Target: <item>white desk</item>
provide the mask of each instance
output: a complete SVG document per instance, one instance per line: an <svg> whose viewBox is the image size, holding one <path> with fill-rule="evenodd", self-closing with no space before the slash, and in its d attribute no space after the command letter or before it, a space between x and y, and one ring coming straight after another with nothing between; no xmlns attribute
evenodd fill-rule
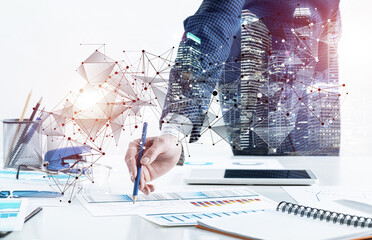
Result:
<svg viewBox="0 0 372 240"><path fill-rule="evenodd" d="M68 207L52 208L46 208L36 216L26 223L22 232L14 232L3 239L15 239L19 240L42 239L48 240L85 239L93 240L98 239L126 239L130 240L143 239L172 239L193 240L198 239L202 240L233 239L228 237L191 227L161 227L135 216L101 217L92 217L76 198ZM366 186L371 185L372 167L372 159L365 157L353 157L275 157L287 168L310 168L320 180L318 185L345 185ZM113 192L130 193L132 188L124 161L122 156L111 157L107 156L106 161L114 167L108 180L93 184L86 184L83 192ZM154 182L159 189L164 190L170 188L188 188L199 189L198 185L188 186L183 183L184 167L176 167L173 171ZM292 200L290 196L279 187L269 186L251 186L252 189L276 201L287 200ZM231 162L232 158L230 152L222 154L213 155ZM244 158L257 159L257 157L242 157Z"/></svg>

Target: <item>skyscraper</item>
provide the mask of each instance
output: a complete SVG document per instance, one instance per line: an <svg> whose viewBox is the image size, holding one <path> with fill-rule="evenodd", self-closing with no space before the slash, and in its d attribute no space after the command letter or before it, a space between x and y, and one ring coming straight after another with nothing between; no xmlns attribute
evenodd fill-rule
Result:
<svg viewBox="0 0 372 240"><path fill-rule="evenodd" d="M336 19L330 19L318 26L324 30L324 34L317 40L320 42L319 53L320 60L318 68L317 75L315 79L316 85L310 90L317 91L317 94L312 93L309 98L309 105L313 107L313 113L309 117L309 133L310 135L309 150L320 155L338 155L340 144L340 126L341 122L340 117L340 88L339 83L337 47L339 36L339 28Z"/></svg>
<svg viewBox="0 0 372 240"><path fill-rule="evenodd" d="M339 102L340 98L338 76L337 43L339 36L337 23L339 22L337 16L325 22L319 20L319 14L316 9L303 6L293 8L292 15L288 14L279 22L274 14L266 18L260 17L248 10L243 10L242 15L241 46L241 70L240 149L233 152L240 154L278 154L321 155L337 155L339 150L340 135Z"/></svg>
<svg viewBox="0 0 372 240"><path fill-rule="evenodd" d="M271 49L271 36L269 35L269 31L263 22L254 14L247 10L242 10L242 17L241 44L241 112L240 116L241 124L241 138L240 147L256 153L263 153L267 152L267 146L261 137L257 136L255 128L262 120L268 117L268 107L263 100L263 99L267 98L268 84L269 79L268 72L269 53ZM257 126L262 128L267 126Z"/></svg>
<svg viewBox="0 0 372 240"><path fill-rule="evenodd" d="M167 97L170 97L179 102L182 106L182 102L189 99L189 97L180 95L182 93L181 89L187 87L198 88L198 84L193 81L195 81L194 74L201 70L200 62L199 60L201 56L200 47L201 41L198 37L191 33L185 33L179 46L176 59L174 68L173 68L171 73L171 77L181 79L181 81L172 81L169 86L170 90L168 93ZM202 90L198 91L193 91L201 94Z"/></svg>

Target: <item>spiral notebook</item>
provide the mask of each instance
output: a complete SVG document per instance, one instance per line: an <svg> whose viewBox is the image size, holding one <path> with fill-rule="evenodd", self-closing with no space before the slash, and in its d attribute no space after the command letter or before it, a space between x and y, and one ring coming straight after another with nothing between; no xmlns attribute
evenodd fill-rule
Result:
<svg viewBox="0 0 372 240"><path fill-rule="evenodd" d="M249 214L233 216L219 219L202 220L197 222L197 227L207 230L243 239L274 239L278 240L303 239L344 239L363 238L368 236L372 236L372 218L352 215L345 213L335 212L296 204L288 202L280 202L275 210L268 210L254 211Z"/></svg>

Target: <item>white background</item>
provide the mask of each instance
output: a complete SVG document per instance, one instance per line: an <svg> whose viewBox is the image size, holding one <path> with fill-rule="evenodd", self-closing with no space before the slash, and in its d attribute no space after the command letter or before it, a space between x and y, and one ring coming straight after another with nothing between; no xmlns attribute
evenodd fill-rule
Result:
<svg viewBox="0 0 372 240"><path fill-rule="evenodd" d="M51 109L71 90L75 91L83 86L85 82L75 71L78 66L96 48L92 46L80 46L86 43L106 43L106 54L114 59L121 60L123 50L138 50L145 49L150 52L161 53L178 44L183 32L183 20L194 13L200 5L200 0L177 1L173 0L159 0L155 1L145 0L134 1L122 0L50 1L35 0L25 1L14 0L10 1L0 0L0 119L20 117L29 90L33 91L30 106L35 104L42 95L47 109ZM341 149L343 155L368 155L372 148L372 129L371 125L372 113L372 78L370 74L372 66L372 26L372 0L341 0L342 36L339 47L340 75L340 83L345 83L349 94L342 106L342 140ZM156 121L151 123L151 134L156 134L157 130ZM112 151L124 152L126 141L121 141L120 148ZM228 146L222 142L217 149L229 152ZM31 113L31 106L26 114L26 117ZM204 150L210 151L213 147L209 147Z"/></svg>

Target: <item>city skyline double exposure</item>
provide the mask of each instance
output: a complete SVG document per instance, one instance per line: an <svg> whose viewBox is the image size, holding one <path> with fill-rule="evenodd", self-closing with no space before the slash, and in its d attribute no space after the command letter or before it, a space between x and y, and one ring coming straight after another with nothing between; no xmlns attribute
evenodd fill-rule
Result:
<svg viewBox="0 0 372 240"><path fill-rule="evenodd" d="M240 17L240 29L235 31L227 61L216 58L213 53L203 54L203 37L186 32L180 44L174 66L170 75L169 87L163 117L170 113L184 115L186 120L191 120L192 129L182 127L177 129L188 129L183 132L193 142L199 139L204 129L211 129L230 144L235 155L338 155L340 143L340 105L345 85L339 84L337 47L340 34L340 18L338 9L320 9L310 4L299 4L295 1L290 1L283 5L280 1L245 6ZM222 117L216 116L210 111L211 101L221 104ZM181 124L174 120L173 125ZM188 125L185 120L181 125Z"/></svg>
<svg viewBox="0 0 372 240"><path fill-rule="evenodd" d="M340 112L337 52L337 43L339 35L337 15L323 22L313 22L315 13L308 8L299 7L294 9L291 22L282 21L282 24L275 27L278 32L271 34L264 21L249 10L243 10L242 16L241 45L241 81L240 141L240 145L236 146L237 152L244 154L280 154L295 153L309 155L338 155L340 142Z"/></svg>

